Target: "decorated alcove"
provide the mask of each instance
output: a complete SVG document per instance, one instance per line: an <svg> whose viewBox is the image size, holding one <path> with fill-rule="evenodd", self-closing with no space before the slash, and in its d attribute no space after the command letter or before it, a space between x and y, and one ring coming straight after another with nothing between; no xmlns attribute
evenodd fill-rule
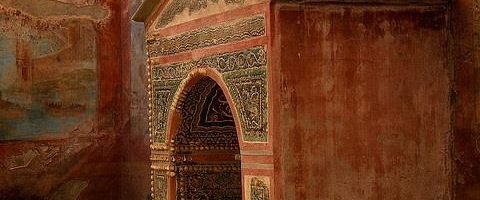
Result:
<svg viewBox="0 0 480 200"><path fill-rule="evenodd" d="M206 21L191 23L175 16L185 12L203 11L208 4L188 2L159 3L154 1L145 1L140 10L145 9L152 11L155 6L165 6L165 13L158 17L147 30L146 44L149 68L150 122L152 158L152 198L157 199L241 199L247 186L249 194L268 199L272 194L271 188L273 171L271 143L272 139L268 133L267 84L267 74L268 56L266 32L267 18L265 6L257 5L258 9L247 10ZM240 8L238 2L228 2L228 9ZM210 46L209 50L201 49ZM218 8L211 12L219 12ZM141 15L145 10L136 14Z"/></svg>
<svg viewBox="0 0 480 200"><path fill-rule="evenodd" d="M153 199L248 199L262 200L279 199L400 199L441 199L451 196L452 186L449 130L451 125L450 82L451 67L448 61L448 2L440 0L397 1L393 0L327 1L202 0L145 0L133 19L145 23L146 37L145 44L148 56L149 127L151 135L152 195Z"/></svg>

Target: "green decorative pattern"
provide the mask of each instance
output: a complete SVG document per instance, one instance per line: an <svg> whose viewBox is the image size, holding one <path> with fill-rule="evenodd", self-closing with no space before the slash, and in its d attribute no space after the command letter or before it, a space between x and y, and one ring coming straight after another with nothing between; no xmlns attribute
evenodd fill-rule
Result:
<svg viewBox="0 0 480 200"><path fill-rule="evenodd" d="M181 81L179 80L174 80L172 81L154 81L152 85L153 85L153 100L152 104L153 114L153 133L152 135L154 142L161 143L165 143L166 137L166 126L168 115L169 109L169 105L172 105L174 95L176 91L177 91Z"/></svg>
<svg viewBox="0 0 480 200"><path fill-rule="evenodd" d="M268 111L267 104L267 86L266 81L267 77L266 70L267 63L266 50L265 46L258 46L252 48L210 56L194 60L178 63L152 66L153 103L153 121L152 126L154 142L161 143L165 143L165 137L166 123L169 109L173 101L173 98L178 89L180 84L192 70L199 68L206 67L214 68L224 75L225 82L231 92L238 111L240 116L243 133L243 141L250 142L267 142L268 137L267 124L267 115Z"/></svg>
<svg viewBox="0 0 480 200"><path fill-rule="evenodd" d="M224 77L228 86L228 87L237 103L236 105L241 114L240 118L243 125L243 138L245 141L258 142L267 142L268 138L267 131L268 111L267 106L266 68L257 68L255 69L251 69L226 73L225 73Z"/></svg>

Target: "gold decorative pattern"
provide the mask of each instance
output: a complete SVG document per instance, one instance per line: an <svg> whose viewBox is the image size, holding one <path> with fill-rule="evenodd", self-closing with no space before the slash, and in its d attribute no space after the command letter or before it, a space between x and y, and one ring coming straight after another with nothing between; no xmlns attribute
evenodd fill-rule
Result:
<svg viewBox="0 0 480 200"><path fill-rule="evenodd" d="M201 48L224 44L237 41L263 36L265 35L265 17L261 15L259 16L250 17L205 28L202 28L165 38L147 40L147 44L151 50L150 55L153 57L170 55Z"/></svg>

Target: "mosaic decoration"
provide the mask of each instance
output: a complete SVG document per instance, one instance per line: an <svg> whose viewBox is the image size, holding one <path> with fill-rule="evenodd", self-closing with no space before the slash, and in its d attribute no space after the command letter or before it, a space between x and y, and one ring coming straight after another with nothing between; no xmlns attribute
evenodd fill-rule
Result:
<svg viewBox="0 0 480 200"><path fill-rule="evenodd" d="M269 177L257 176L245 176L245 184L246 186L245 190L246 196L245 194L246 200L270 200L270 181Z"/></svg>
<svg viewBox="0 0 480 200"><path fill-rule="evenodd" d="M167 120L167 115L175 94L182 80L193 70L197 68L210 67L215 69L222 73L225 78L226 83L232 93L238 111L239 111L243 133L243 140L249 142L267 142L268 135L267 130L267 97L266 70L267 60L265 47L259 46L248 49L211 56L185 62L163 65L153 65L151 71L153 91L152 97L153 107L153 121L152 126L154 142L165 143L165 124Z"/></svg>
<svg viewBox="0 0 480 200"><path fill-rule="evenodd" d="M198 165L178 166L177 175L178 173L177 181L178 185L177 190L177 199L211 199L234 200L242 199L241 178L241 174L239 165L223 164L219 164L215 165Z"/></svg>
<svg viewBox="0 0 480 200"><path fill-rule="evenodd" d="M248 70L242 73L234 73L225 75L226 80L231 92L235 99L239 99L241 101L238 105L241 115L242 124L244 125L243 132L244 132L243 139L247 141L257 141L266 142L268 138L266 133L267 131L267 93L265 85L266 85L266 70Z"/></svg>
<svg viewBox="0 0 480 200"><path fill-rule="evenodd" d="M163 200L167 198L167 185L171 177L175 179L177 199L242 199L241 163L238 157L240 153L239 140L232 111L225 95L219 85L213 80L207 77L197 80L193 87L178 93L180 86L191 72L200 68L212 68L221 73L234 100L242 132L241 139L245 142L267 142L267 93L266 74L267 58L265 46L258 46L236 51L223 53L178 63L158 64L150 58L171 55L192 50L229 43L266 35L266 21L264 15L257 15L209 27L198 29L168 37L147 40L147 45L149 60L149 118L152 141L153 199ZM157 26L164 27L174 20L175 16L181 13L188 8L189 12L197 12L220 0L186 1L180 0L170 2L160 17ZM182 117L180 126L171 142L166 140L166 125L170 109L177 109ZM226 4L243 4L243 0L224 0Z"/></svg>
<svg viewBox="0 0 480 200"><path fill-rule="evenodd" d="M219 85L214 81L207 77L200 79L189 89L177 94L182 82L192 70L207 67L215 69L221 73L232 96L238 113L243 132L242 139L247 142L267 142L267 98L266 69L267 63L266 50L264 46L258 46L247 49L219 54L179 63L160 65L150 62L150 83L151 125L153 145L158 145L160 149L153 149L152 154L152 167L155 171L153 178L153 199L166 199L168 176L175 178L177 185L177 199L241 199L242 195L241 182L241 162L236 159L240 151L234 118L226 97ZM174 99L179 102L174 107L181 113L182 119L179 129L171 143L166 142L166 124L169 111L172 107ZM215 161L218 157L229 158L220 162Z"/></svg>
<svg viewBox="0 0 480 200"><path fill-rule="evenodd" d="M161 15L159 20L157 21L156 28L162 28L166 26L173 21L176 16L181 14L188 9L188 13L191 14L207 8L209 4L218 4L220 0L172 0L166 7ZM224 3L228 5L233 4L243 4L245 0L224 0Z"/></svg>
<svg viewBox="0 0 480 200"><path fill-rule="evenodd" d="M202 147L205 149L220 149L220 147L227 148L238 149L238 141L236 131L235 124L228 102L221 89L216 83L216 82L209 78L203 78L197 82L193 88L186 94L186 98L181 107L182 118L182 122L174 141L177 149L188 149L188 147Z"/></svg>
<svg viewBox="0 0 480 200"><path fill-rule="evenodd" d="M257 178L252 178L250 185L251 193L251 199L254 200L269 200L269 190L267 185L261 180Z"/></svg>
<svg viewBox="0 0 480 200"><path fill-rule="evenodd" d="M170 37L157 39L151 39L147 41L147 44L151 50L150 55L154 57L170 55L196 49L218 45L246 39L253 38L265 35L265 17L263 16L256 16L238 20L210 27L198 29Z"/></svg>
<svg viewBox="0 0 480 200"><path fill-rule="evenodd" d="M167 177L165 174L157 173L156 173L154 178L154 182L155 192L154 200L166 200L167 198Z"/></svg>
<svg viewBox="0 0 480 200"><path fill-rule="evenodd" d="M255 68L260 68L265 67L267 63L266 52L264 47L255 47L250 49L218 55L207 57L202 58L198 60L194 60L185 62L166 65L154 65L152 71L152 76L153 81L166 80L180 80L184 78L189 72L196 68L203 67L207 66L216 69L222 73L238 71L246 69Z"/></svg>
<svg viewBox="0 0 480 200"><path fill-rule="evenodd" d="M168 115L169 109L168 105L170 105L173 99L173 96L181 81L165 81L163 82L153 82L153 95L154 95L152 107L153 113L153 125L154 129L152 131L152 136L155 142L164 143L166 138L165 129L166 131L166 120Z"/></svg>

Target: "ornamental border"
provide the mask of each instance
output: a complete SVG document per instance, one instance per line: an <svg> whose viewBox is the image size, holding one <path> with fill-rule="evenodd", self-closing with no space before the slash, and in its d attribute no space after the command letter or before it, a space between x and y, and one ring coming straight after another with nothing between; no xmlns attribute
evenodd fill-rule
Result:
<svg viewBox="0 0 480 200"><path fill-rule="evenodd" d="M266 46L256 46L251 48L204 57L197 60L193 60L177 63L162 65L149 65L149 123L149 127L152 145L156 143L166 143L166 125L168 118L168 114L164 114L170 110L174 100L180 98L175 96L182 83L193 69L209 67L215 69L221 73L222 77L231 93L238 113L242 130L242 141L253 143L268 143L268 132L267 128L268 120L268 112L267 99L268 93L266 68L268 63L266 53ZM235 82L236 79L253 80L257 80L257 85L250 88L257 88L250 96L258 95L254 92L260 92L260 98L256 98L261 102L254 102L243 99L242 94L248 94L250 91L244 91L240 95ZM160 89L171 92L167 100L161 101L169 103L162 105L156 104L157 100L154 92ZM247 113L247 110L256 110L262 112L252 112L259 115L253 117L259 126L251 128L246 125L248 120L245 116L252 116L252 113ZM159 111L161 111L162 116L158 116Z"/></svg>

